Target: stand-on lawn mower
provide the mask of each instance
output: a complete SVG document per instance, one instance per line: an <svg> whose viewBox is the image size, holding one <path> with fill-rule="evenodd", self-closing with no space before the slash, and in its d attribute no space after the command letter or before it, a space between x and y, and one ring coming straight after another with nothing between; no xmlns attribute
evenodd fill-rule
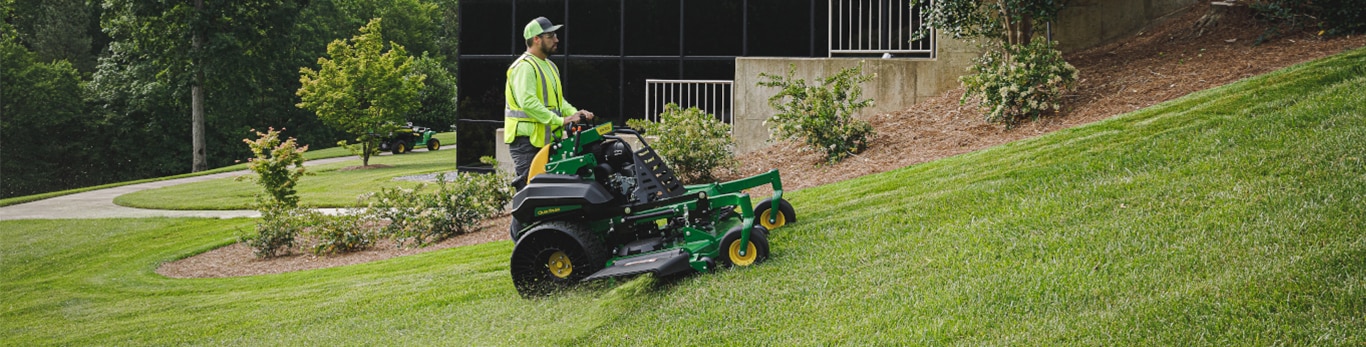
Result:
<svg viewBox="0 0 1366 347"><path fill-rule="evenodd" d="M684 186L638 131L606 125L576 125L566 129L564 138L543 148L532 163L527 184L513 198L511 274L516 289L525 297L542 295L586 281L649 273L661 277L690 272L705 272L720 266L749 266L765 260L769 254L767 231L797 220L792 206L782 198L781 180L777 170L734 181ZM754 206L744 190L769 183L774 196ZM640 148L633 150L625 137L629 135L638 141Z"/></svg>

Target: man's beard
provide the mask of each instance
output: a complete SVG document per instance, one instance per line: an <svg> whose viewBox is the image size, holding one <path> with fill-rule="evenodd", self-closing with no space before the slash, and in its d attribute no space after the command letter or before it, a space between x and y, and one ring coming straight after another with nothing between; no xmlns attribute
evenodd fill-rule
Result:
<svg viewBox="0 0 1366 347"><path fill-rule="evenodd" d="M554 54L552 53L557 53L558 49L557 43L545 41L542 42L541 50L544 54L549 55Z"/></svg>

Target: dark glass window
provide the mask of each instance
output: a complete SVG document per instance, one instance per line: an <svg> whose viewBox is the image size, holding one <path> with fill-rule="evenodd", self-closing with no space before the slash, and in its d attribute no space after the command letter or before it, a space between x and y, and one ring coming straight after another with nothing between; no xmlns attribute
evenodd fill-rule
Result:
<svg viewBox="0 0 1366 347"><path fill-rule="evenodd" d="M681 0L631 0L626 2L624 21L625 21L625 54L632 56L677 56L679 52L679 35L681 31L679 13Z"/></svg>
<svg viewBox="0 0 1366 347"><path fill-rule="evenodd" d="M562 38L569 47L574 55L609 55L616 56L621 53L621 3L617 1L596 1L592 2L575 2L570 5L568 19L574 23L566 27L566 37Z"/></svg>
<svg viewBox="0 0 1366 347"><path fill-rule="evenodd" d="M526 49L520 33L525 23L541 15L566 27L558 33L561 40L559 52L551 57L561 69L566 97L575 105L615 122L645 117L645 79L684 79L733 80L735 56L827 57L826 1L811 0L517 0L464 0L460 2L460 56L458 60L458 160L461 165L477 163L479 157L493 155L493 130L501 126L506 67Z"/></svg>
<svg viewBox="0 0 1366 347"><path fill-rule="evenodd" d="M712 0L704 1L694 0L685 2L684 20L685 26L685 56L743 56L744 24L744 4L740 1L726 1Z"/></svg>

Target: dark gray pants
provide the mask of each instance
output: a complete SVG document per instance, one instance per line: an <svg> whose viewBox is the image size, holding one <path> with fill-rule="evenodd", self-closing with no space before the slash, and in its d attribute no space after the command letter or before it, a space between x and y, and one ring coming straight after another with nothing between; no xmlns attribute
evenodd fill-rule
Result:
<svg viewBox="0 0 1366 347"><path fill-rule="evenodd" d="M530 142L529 137L521 136L517 136L509 146L509 151L514 163L514 179L511 185L518 190L525 186L529 170L531 163L541 148L533 146Z"/></svg>
<svg viewBox="0 0 1366 347"><path fill-rule="evenodd" d="M528 137L522 136L517 136L512 143L508 144L510 154L514 163L514 172L515 176L510 185L519 191L526 185L529 169L534 158L541 149L531 144ZM518 234L523 225L514 218L510 219L510 233L516 242Z"/></svg>

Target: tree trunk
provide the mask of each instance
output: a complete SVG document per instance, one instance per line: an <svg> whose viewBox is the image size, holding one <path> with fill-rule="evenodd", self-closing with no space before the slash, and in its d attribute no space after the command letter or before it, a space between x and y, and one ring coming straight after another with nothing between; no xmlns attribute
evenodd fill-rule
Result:
<svg viewBox="0 0 1366 347"><path fill-rule="evenodd" d="M1017 35L1016 44L1023 45L1029 44L1033 36L1033 29L1032 25L1033 23L1032 15L1025 14L1017 25L1016 30Z"/></svg>
<svg viewBox="0 0 1366 347"><path fill-rule="evenodd" d="M192 172L207 171L208 167L206 156L205 123L203 105L204 95L203 90L204 76L202 64L203 56L202 51L205 39L204 28L200 26L191 28L193 32L192 50L194 75L191 87L192 137L192 147L193 153ZM197 14L203 11L203 0L195 0L195 6Z"/></svg>
<svg viewBox="0 0 1366 347"><path fill-rule="evenodd" d="M371 144L369 140L362 140L362 167L368 167L368 160L370 157L370 152Z"/></svg>
<svg viewBox="0 0 1366 347"><path fill-rule="evenodd" d="M1195 26L1194 36L1199 37L1217 27L1220 21L1237 2L1232 1L1213 1L1207 13L1196 21Z"/></svg>

